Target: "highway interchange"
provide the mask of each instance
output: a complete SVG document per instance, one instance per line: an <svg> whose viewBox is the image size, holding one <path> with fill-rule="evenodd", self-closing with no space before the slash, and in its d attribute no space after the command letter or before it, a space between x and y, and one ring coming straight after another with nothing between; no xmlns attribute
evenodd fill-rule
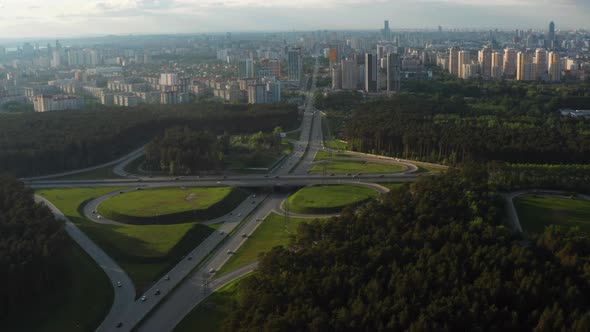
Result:
<svg viewBox="0 0 590 332"><path fill-rule="evenodd" d="M66 220L66 231L103 269L113 284L115 295L113 306L96 331L130 331L134 328L139 331L170 331L198 304L212 292L228 283L249 273L256 268L256 264L245 266L216 278L215 273L229 258L228 252L235 252L248 238L271 212L282 212L280 205L288 197L286 193L279 191L266 195L251 196L227 215L206 223L221 223L220 227L201 243L142 295L136 299L135 288L132 281L122 268L72 223L51 203L39 196L35 198L47 204L57 217ZM414 164L389 158L385 159L374 156L357 156L359 160L368 160L398 164L405 167L405 171L389 174L355 175L311 175L307 173L318 151L323 148L322 123L321 113L313 109L312 98L318 68L316 64L312 81L312 89L307 96L299 141L295 145L293 153L267 175L259 175L170 178L166 177L145 177L129 175L124 167L142 154L142 148L112 162L78 171L61 173L56 175L22 179L33 188L87 187L108 186L129 186L124 192L145 188L190 186L278 187L303 186L317 184L339 184L350 183L371 186L381 191L387 190L371 183L378 182L401 182L414 181L419 175ZM123 179L103 180L51 180L55 178L111 166L116 174L127 177ZM92 221L102 223L116 223L116 221L99 218L94 212L102 200L121 193L115 192L90 201L83 209L84 215Z"/></svg>

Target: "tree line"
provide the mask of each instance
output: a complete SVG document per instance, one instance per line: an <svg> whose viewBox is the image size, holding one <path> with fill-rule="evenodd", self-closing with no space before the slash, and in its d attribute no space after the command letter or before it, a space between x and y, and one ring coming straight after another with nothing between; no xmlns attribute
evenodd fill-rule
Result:
<svg viewBox="0 0 590 332"><path fill-rule="evenodd" d="M27 310L27 305L50 290L65 286L61 280L63 268L63 257L66 238L63 223L57 221L49 209L43 205L35 203L32 190L27 188L19 181L12 177L0 176L0 283L4 286L0 287L0 320L12 314Z"/></svg>
<svg viewBox="0 0 590 332"><path fill-rule="evenodd" d="M142 105L132 110L82 111L67 111L39 113L0 114L0 171L9 172L19 177L41 175L82 168L110 161L146 143L169 127L178 126L185 126L195 129L206 129L213 133L250 133L262 130L272 131L275 126L296 127L298 114L295 105L250 105L193 104L164 106Z"/></svg>
<svg viewBox="0 0 590 332"><path fill-rule="evenodd" d="M524 242L500 223L502 206L495 190L489 183L487 172L480 168L466 168L435 177L423 177L413 184L407 185L360 209L346 211L339 217L328 221L300 224L288 248L277 247L262 257L257 273L240 284L240 295L222 326L224 331L472 331L588 331L590 327L590 277L587 273L590 261L590 239L574 231L552 227L529 243Z"/></svg>

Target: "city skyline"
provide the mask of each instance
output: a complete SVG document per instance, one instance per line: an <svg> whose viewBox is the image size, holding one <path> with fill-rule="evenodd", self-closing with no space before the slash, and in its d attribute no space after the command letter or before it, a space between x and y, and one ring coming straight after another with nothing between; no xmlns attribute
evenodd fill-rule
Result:
<svg viewBox="0 0 590 332"><path fill-rule="evenodd" d="M37 0L0 0L0 29L3 33L0 39L100 36L111 34L141 34L206 33L230 31L243 31L260 32L264 31L343 30L367 30L380 28L383 19L390 19L391 30L404 29L435 28L440 25L447 29L469 28L478 29L505 29L546 28L549 21L555 21L558 29L588 28L590 20L590 3L579 0L536 1L528 0L503 0L492 3L487 1L445 0L398 0L394 1L374 0L363 1L357 0L336 1L327 0L320 3L304 0L296 2L281 0L271 2L238 0L227 1L159 0L87 1L82 5L76 0L56 0L50 4Z"/></svg>

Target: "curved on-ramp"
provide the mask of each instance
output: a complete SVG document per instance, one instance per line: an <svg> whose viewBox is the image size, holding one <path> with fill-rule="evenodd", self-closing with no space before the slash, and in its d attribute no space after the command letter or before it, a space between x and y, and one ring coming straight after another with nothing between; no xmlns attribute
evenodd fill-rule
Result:
<svg viewBox="0 0 590 332"><path fill-rule="evenodd" d="M106 317L96 331L110 331L115 324L116 317L130 305L135 299L135 288L132 281L124 270L86 235L79 229L53 204L42 196L35 195L35 200L46 205L53 213L57 219L65 220L65 227L66 231L71 237L102 269L111 281L114 291L114 301ZM117 283L122 284L119 288Z"/></svg>

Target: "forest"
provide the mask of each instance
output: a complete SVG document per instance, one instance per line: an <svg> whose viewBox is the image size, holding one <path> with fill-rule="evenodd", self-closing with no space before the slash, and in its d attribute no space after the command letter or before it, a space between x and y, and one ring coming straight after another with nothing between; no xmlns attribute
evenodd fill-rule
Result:
<svg viewBox="0 0 590 332"><path fill-rule="evenodd" d="M207 131L193 131L186 127L173 127L165 130L164 134L155 138L155 139L146 145L145 152L146 160L144 165L146 169L153 170L162 170L167 172L172 175L185 175L194 174L200 171L212 171L221 169L223 165L223 148L218 140L216 136Z"/></svg>
<svg viewBox="0 0 590 332"><path fill-rule="evenodd" d="M424 93L402 93L389 98L365 101L360 93L344 92L325 95L317 94L314 99L315 106L326 111L332 133L349 143L347 148L358 151L454 165L467 161L485 162L494 160L515 163L556 164L563 163L587 163L590 159L590 119L561 116L556 110L562 107L582 108L582 105L590 105L590 96L585 95L583 91L568 86L545 91L543 86L534 91L528 90L526 85L499 83L481 83L479 87L473 83L449 82L445 84L434 81L420 84L430 86L430 92L423 86ZM447 85L457 88L454 95L449 96L450 92L444 89Z"/></svg>
<svg viewBox="0 0 590 332"><path fill-rule="evenodd" d="M454 169L438 177L423 177L413 184L406 185L357 210L347 210L339 217L300 225L287 248L277 247L262 257L258 270L254 275L241 283L241 294L224 323L223 331L532 331L590 331L590 239L576 231L550 227L539 237L525 242L501 224L502 206L494 187L490 186L485 169L468 167L461 170Z"/></svg>
<svg viewBox="0 0 590 332"><path fill-rule="evenodd" d="M261 130L271 131L277 126L288 128L297 126L297 108L292 105L234 105L212 104L190 104L163 106L143 105L131 110L79 111L67 111L40 113L0 113L0 171L11 173L19 177L49 174L101 164L115 159L148 142L167 128L175 126L186 126L195 130L204 129L217 134L228 133L251 133Z"/></svg>
<svg viewBox="0 0 590 332"><path fill-rule="evenodd" d="M63 224L56 220L48 208L34 202L32 190L27 188L19 181L12 177L0 176L0 285L0 321L11 314L25 311L28 304L47 292L48 289L63 287L64 283L61 279L63 265L63 254L66 243L66 237Z"/></svg>

